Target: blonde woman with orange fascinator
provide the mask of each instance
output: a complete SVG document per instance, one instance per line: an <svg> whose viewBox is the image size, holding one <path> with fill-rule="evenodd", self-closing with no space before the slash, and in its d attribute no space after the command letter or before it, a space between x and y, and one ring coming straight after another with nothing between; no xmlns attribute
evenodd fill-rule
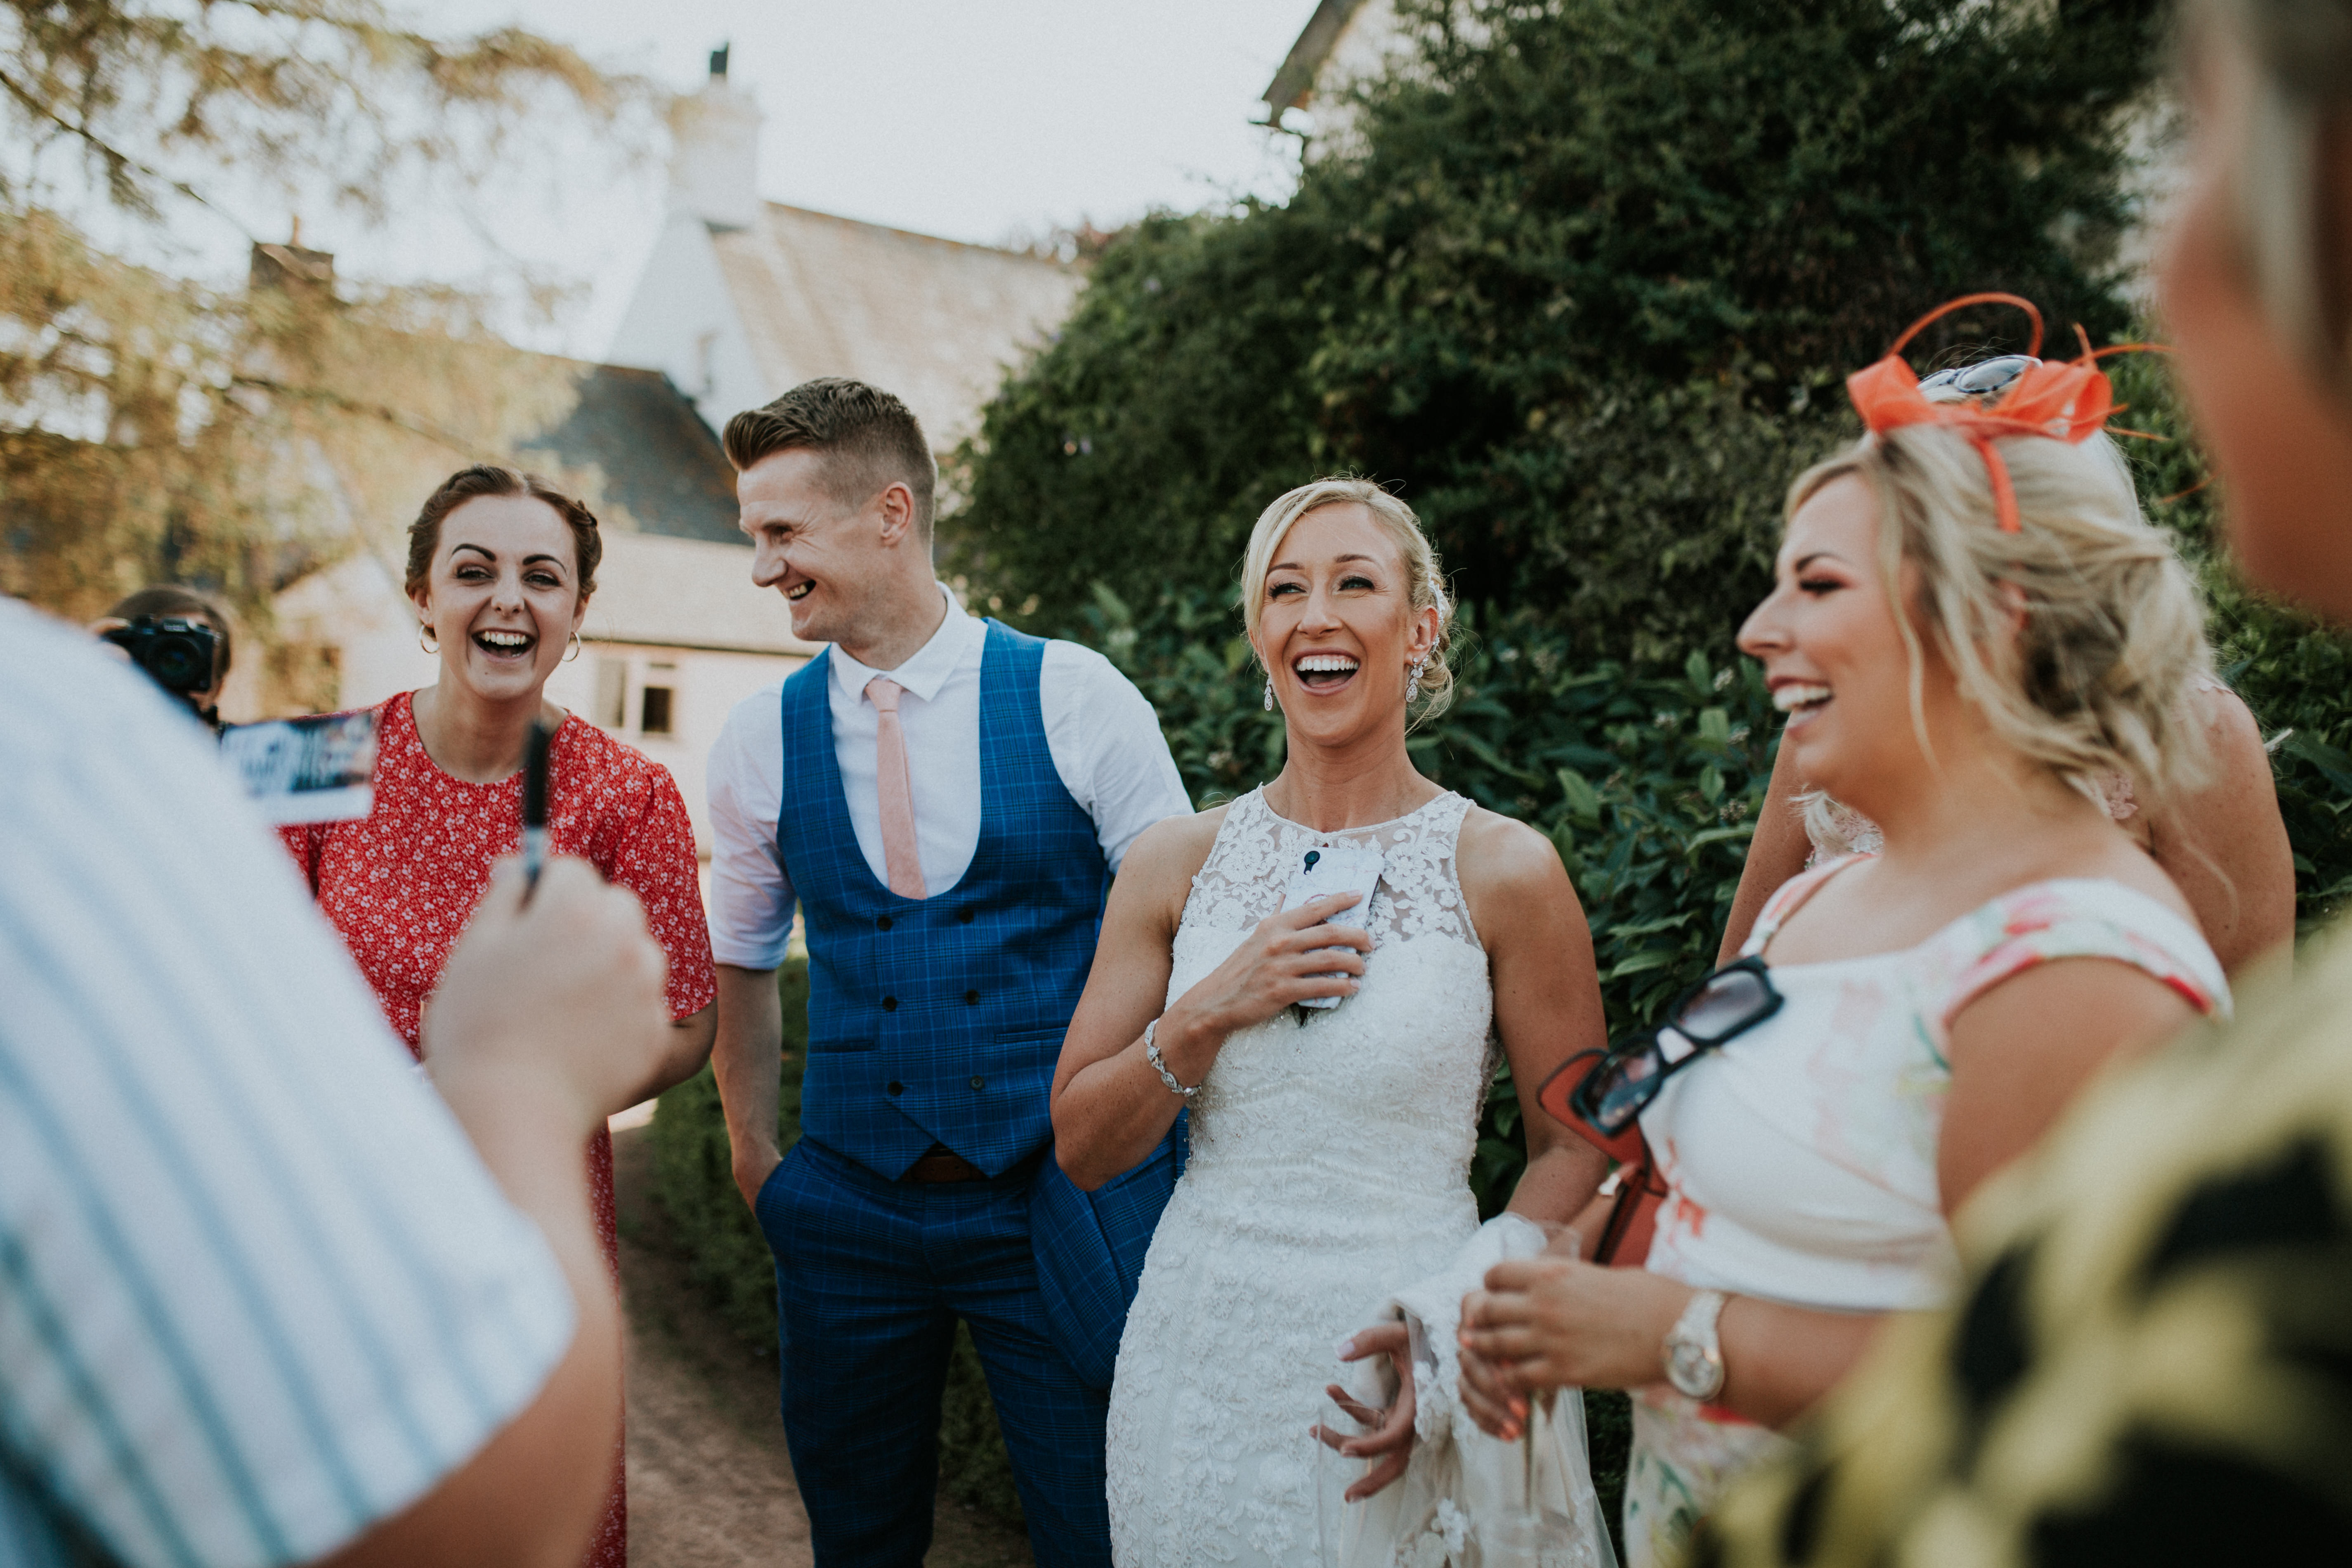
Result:
<svg viewBox="0 0 2352 1568"><path fill-rule="evenodd" d="M1863 1568L1931 1562L1942 1568L2049 1564L2337 1563L2352 1560L2352 1314L2345 1310L2352 1238L2352 952L2340 925L2304 945L2293 985L2263 985L2225 1037L2204 1030L2099 1088L2021 1171L1972 1205L1962 1231L1967 1272L1949 1310L1902 1324L1809 1428L1801 1452L1727 1497L1691 1559L1714 1568ZM2352 0L2191 0L2180 9L2195 155L2157 277L2200 439L2229 494L2224 524L2236 563L2252 584L2339 618L2352 614Z"/></svg>
<svg viewBox="0 0 2352 1568"><path fill-rule="evenodd" d="M1831 861L1787 884L1764 908L1738 963L1704 984L1667 1030L1567 1071L1541 1094L1597 1138L1645 1139L1667 1192L1645 1268L1606 1268L1553 1258L1498 1266L1464 1304L1462 1396L1489 1433L1515 1435L1538 1392L1565 1385L1636 1390L1624 1538L1633 1568L1670 1560L1726 1484L1784 1446L1777 1433L1846 1375L1884 1318L1944 1302L1956 1274L1949 1216L1994 1173L2030 1147L2098 1069L2230 1005L2227 982L2185 899L2084 783L2118 773L2152 806L2173 802L2205 776L2203 737L2180 721L2186 693L2210 672L2199 599L2164 536L2146 522L2104 428L2112 396L2095 357L2029 363L1995 399L1936 402L1898 351L1848 380L1869 434L1793 484L1773 592L1740 628L1739 647L1761 663L1801 775L1878 824L1883 848Z"/></svg>

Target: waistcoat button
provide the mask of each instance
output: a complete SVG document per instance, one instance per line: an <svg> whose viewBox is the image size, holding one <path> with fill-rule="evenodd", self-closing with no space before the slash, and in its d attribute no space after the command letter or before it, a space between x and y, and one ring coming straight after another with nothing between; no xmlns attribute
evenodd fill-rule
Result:
<svg viewBox="0 0 2352 1568"><path fill-rule="evenodd" d="M974 911L970 906L959 910L957 917L960 923L971 923L974 917Z"/></svg>
<svg viewBox="0 0 2352 1568"><path fill-rule="evenodd" d="M894 996L885 996L882 1000L882 1005L885 1011L895 1011L898 1005L898 999Z"/></svg>
<svg viewBox="0 0 2352 1568"><path fill-rule="evenodd" d="M876 923L878 930L887 931L892 928L892 921L890 917L885 915L877 917Z"/></svg>
<svg viewBox="0 0 2352 1568"><path fill-rule="evenodd" d="M965 992L963 1000L969 1005L977 1005L980 999L980 993L975 989Z"/></svg>
<svg viewBox="0 0 2352 1568"><path fill-rule="evenodd" d="M984 1088L984 1077L975 1075L971 1079L970 1083L972 1089L979 1090Z"/></svg>
<svg viewBox="0 0 2352 1568"><path fill-rule="evenodd" d="M902 1093L904 1087L902 1083L893 1079L887 1086L887 1092L891 1095L897 1096Z"/></svg>

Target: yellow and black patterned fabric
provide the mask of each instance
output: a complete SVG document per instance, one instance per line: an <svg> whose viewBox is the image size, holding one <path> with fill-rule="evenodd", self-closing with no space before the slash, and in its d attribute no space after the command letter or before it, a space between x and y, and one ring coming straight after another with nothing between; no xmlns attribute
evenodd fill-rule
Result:
<svg viewBox="0 0 2352 1568"><path fill-rule="evenodd" d="M2105 1084L2035 1157L1995 1184L1961 1216L1967 1278L1954 1310L1898 1319L1787 1458L1757 1474L1725 1500L1693 1545L1693 1568L2082 1568L2352 1563L2352 931L2341 931L2304 955L2302 981L2242 994L2239 1026L2199 1030L2157 1058Z"/></svg>

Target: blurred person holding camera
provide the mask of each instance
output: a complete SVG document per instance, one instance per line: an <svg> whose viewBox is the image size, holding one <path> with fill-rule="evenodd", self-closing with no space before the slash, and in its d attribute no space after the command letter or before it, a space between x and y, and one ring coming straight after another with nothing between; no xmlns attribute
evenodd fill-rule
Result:
<svg viewBox="0 0 2352 1568"><path fill-rule="evenodd" d="M620 1323L579 1166L582 1141L635 1093L666 1051L662 961L635 900L576 859L553 860L529 899L511 864L493 878L422 1022L435 1086L421 1084L359 974L314 912L218 755L137 677L75 631L3 602L0 608L0 1560L210 1568L326 1563L355 1568L572 1568L598 1520L621 1408Z"/></svg>
<svg viewBox="0 0 2352 1568"><path fill-rule="evenodd" d="M2250 1002L2233 1030L2195 1032L2155 1061L2106 1085L2029 1165L1985 1193L1961 1227L1968 1272L1958 1307L1891 1331L1865 1372L1831 1402L1795 1455L1727 1500L1694 1554L1701 1564L1876 1565L2335 1563L2352 1560L2352 949L2340 927L2305 949L2300 981ZM2239 564L2252 582L2339 619L2352 616L2352 0L2198 0L2185 11L2189 98L2197 121L2192 184L2158 268L2159 292L2190 407L2229 499L2225 525Z"/></svg>
<svg viewBox="0 0 2352 1568"><path fill-rule="evenodd" d="M228 613L210 596L179 585L157 585L138 590L119 601L88 628L114 647L216 732L223 727L216 708L230 671L234 646Z"/></svg>
<svg viewBox="0 0 2352 1568"><path fill-rule="evenodd" d="M436 684L380 703L373 807L364 818L288 827L283 833L324 913L343 937L397 1035L424 1055L420 1023L469 912L489 887L496 863L520 843L523 761L533 722L550 727L548 826L554 852L583 857L610 883L635 894L667 955L670 1047L629 1090L625 1105L647 1100L699 1070L713 1038L715 981L691 828L683 800L666 768L544 700L544 683L579 632L603 552L595 517L579 501L511 468L478 465L455 473L428 498L410 529L406 586L420 619L420 641L441 658ZM609 1268L619 1267L610 1132L599 1124L587 1140L585 1177ZM615 1447L606 1516L589 1560L592 1568L624 1568L627 1523L623 1450Z"/></svg>

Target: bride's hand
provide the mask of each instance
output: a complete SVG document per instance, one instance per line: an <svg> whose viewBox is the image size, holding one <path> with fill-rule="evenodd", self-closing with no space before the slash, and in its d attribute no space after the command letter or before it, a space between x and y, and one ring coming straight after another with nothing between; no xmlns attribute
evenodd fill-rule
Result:
<svg viewBox="0 0 2352 1568"><path fill-rule="evenodd" d="M1405 1473L1414 1442L1415 1388L1406 1325L1391 1320L1358 1331L1339 1356L1344 1363L1387 1353L1399 1381L1399 1394L1385 1412L1363 1405L1337 1384L1327 1385L1327 1394L1354 1422L1374 1430L1349 1436L1318 1424L1314 1436L1341 1455L1380 1460L1343 1495L1350 1502L1374 1495Z"/></svg>
<svg viewBox="0 0 2352 1568"><path fill-rule="evenodd" d="M1332 915L1359 902L1360 895L1352 892L1325 896L1267 918L1213 971L1187 992L1175 1007L1192 1015L1205 1034L1216 1039L1270 1018L1286 1007L1308 998L1349 996L1357 991L1373 940L1368 932L1352 927L1325 924Z"/></svg>

